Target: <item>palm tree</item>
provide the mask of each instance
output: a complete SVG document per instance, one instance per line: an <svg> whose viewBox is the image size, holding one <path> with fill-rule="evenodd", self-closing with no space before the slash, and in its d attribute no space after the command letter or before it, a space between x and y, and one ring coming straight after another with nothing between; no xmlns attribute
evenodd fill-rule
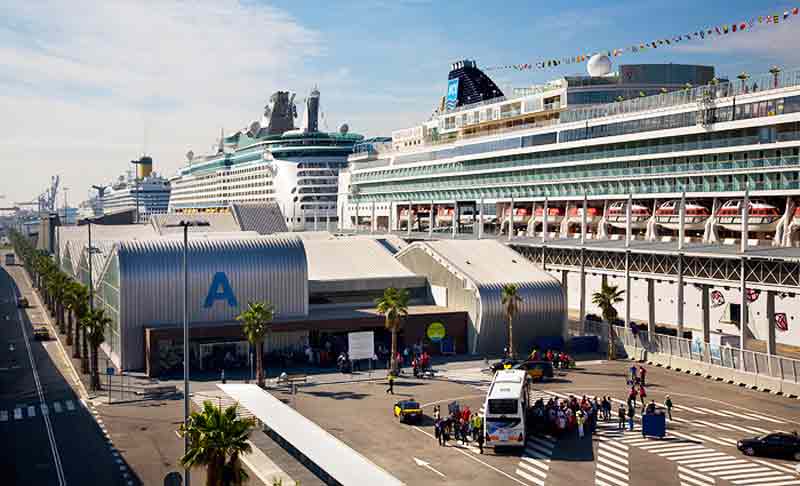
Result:
<svg viewBox="0 0 800 486"><path fill-rule="evenodd" d="M274 318L274 306L268 303L254 302L256 303L248 303L248 309L241 313L237 318L242 324L243 333L251 344L255 347L256 357L256 374L258 387L265 387L262 360L264 339L268 330L268 326Z"/></svg>
<svg viewBox="0 0 800 486"><path fill-rule="evenodd" d="M397 372L397 335L402 326L402 319L408 315L409 293L407 289L398 289L391 287L384 290L383 296L375 301L377 312L385 317L385 327L391 331L391 352L390 365L391 373Z"/></svg>
<svg viewBox="0 0 800 486"><path fill-rule="evenodd" d="M69 287L66 296L65 304L67 308L67 345L74 345L73 352L73 358L80 358L79 347L79 332L80 326L78 322L81 316L85 313L88 308L88 289L80 283L72 282ZM75 329L74 335L73 328Z"/></svg>
<svg viewBox="0 0 800 486"><path fill-rule="evenodd" d="M69 279L64 273L57 269L53 274L51 282L51 292L53 299L53 307L57 325L60 334L65 334L65 322L64 315L65 305L65 300Z"/></svg>
<svg viewBox="0 0 800 486"><path fill-rule="evenodd" d="M179 462L186 468L206 467L206 486L243 485L248 476L241 466L240 455L252 452L248 437L256 422L251 418L241 418L237 416L237 404L223 409L214 405L209 401L205 401L202 412L192 412L186 423L181 425L178 431L181 435L189 437L189 448Z"/></svg>
<svg viewBox="0 0 800 486"><path fill-rule="evenodd" d="M513 284L505 284L502 289L501 300L506 318L508 322L508 356L512 358L515 356L513 345L513 320L519 310L519 306L522 302L522 298L519 294L519 289L517 285Z"/></svg>
<svg viewBox="0 0 800 486"><path fill-rule="evenodd" d="M592 297L592 302L600 308L603 318L608 324L608 336L609 344L608 355L609 359L615 359L615 350L616 334L614 330L613 322L617 317L618 313L613 305L617 303L622 302L623 298L624 290L619 290L617 286L610 286L604 282L599 291L594 293Z"/></svg>
<svg viewBox="0 0 800 486"><path fill-rule="evenodd" d="M89 312L88 317L84 321L84 325L92 352L91 367L91 375L90 386L91 390L96 390L100 389L99 367L99 347L104 341L106 328L112 321L109 317L105 316L104 309L97 309Z"/></svg>

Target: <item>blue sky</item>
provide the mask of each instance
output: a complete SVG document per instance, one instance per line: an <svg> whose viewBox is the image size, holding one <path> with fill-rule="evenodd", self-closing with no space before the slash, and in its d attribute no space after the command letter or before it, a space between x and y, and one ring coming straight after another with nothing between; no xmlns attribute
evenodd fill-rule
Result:
<svg viewBox="0 0 800 486"><path fill-rule="evenodd" d="M445 90L449 62L462 58L475 58L481 66L530 62L549 57L562 57L599 49L611 49L785 10L800 3L764 1L581 1L437 1L415 0L263 1L199 0L191 3L44 0L36 3L7 1L0 6L0 111L12 115L0 118L0 173L19 176L0 179L0 193L15 201L32 197L43 189L52 173L61 173L73 202L86 197L89 185L107 182L128 168L128 162L146 148L162 172L170 175L183 163L185 151L207 152L222 127L232 132L258 118L269 95L279 89L295 91L300 99L316 84L320 89L329 130L346 121L354 131L377 136L420 122L428 116ZM789 22L719 39L617 57L615 63L694 63L715 65L721 75L733 76L743 70L758 74L777 64L790 68L800 66L800 53L796 52L800 16ZM569 74L583 74L583 64L545 70L492 72L499 85L525 86Z"/></svg>

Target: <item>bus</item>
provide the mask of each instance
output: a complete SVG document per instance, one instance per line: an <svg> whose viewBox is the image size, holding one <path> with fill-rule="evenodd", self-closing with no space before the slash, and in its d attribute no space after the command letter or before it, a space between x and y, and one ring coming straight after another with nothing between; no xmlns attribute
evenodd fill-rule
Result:
<svg viewBox="0 0 800 486"><path fill-rule="evenodd" d="M487 395L484 407L484 432L486 439L486 445L494 447L503 446L524 447L526 440L526 414L529 404L529 381L525 370L509 369L496 371Z"/></svg>

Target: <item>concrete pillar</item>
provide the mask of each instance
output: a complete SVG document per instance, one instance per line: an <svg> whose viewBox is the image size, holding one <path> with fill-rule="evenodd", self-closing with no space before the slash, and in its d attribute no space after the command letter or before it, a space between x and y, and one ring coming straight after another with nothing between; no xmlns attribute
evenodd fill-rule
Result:
<svg viewBox="0 0 800 486"><path fill-rule="evenodd" d="M344 229L344 222L345 208L345 204L341 205L340 215L338 223L338 230L341 231Z"/></svg>
<svg viewBox="0 0 800 486"><path fill-rule="evenodd" d="M376 215L376 205L374 201L373 200L371 207L371 215L370 232L374 234L377 228Z"/></svg>
<svg viewBox="0 0 800 486"><path fill-rule="evenodd" d="M513 238L514 228L514 199L512 195L510 202L510 206L509 210L510 212L508 222L508 239L510 242Z"/></svg>
<svg viewBox="0 0 800 486"><path fill-rule="evenodd" d="M582 246L580 250L580 263L579 286L579 313L580 331L582 335L585 330L584 320L586 315L586 284L585 261L585 250Z"/></svg>
<svg viewBox="0 0 800 486"><path fill-rule="evenodd" d="M455 239L457 234L458 228L458 222L459 218L458 213L458 205L457 201L454 201L454 208L451 226L452 226L452 238Z"/></svg>
<svg viewBox="0 0 800 486"><path fill-rule="evenodd" d="M701 305L702 313L703 343L710 343L710 286L703 284L701 291Z"/></svg>
<svg viewBox="0 0 800 486"><path fill-rule="evenodd" d="M409 201L408 205L407 226L407 234L409 238L411 235L411 230L413 219L413 215L412 213L413 209L413 205L411 201Z"/></svg>
<svg viewBox="0 0 800 486"><path fill-rule="evenodd" d="M748 230L749 206L749 190L745 189L744 196L741 209L741 239L740 252L744 254L747 250L749 234Z"/></svg>
<svg viewBox="0 0 800 486"><path fill-rule="evenodd" d="M776 354L775 329L775 292L771 291L766 291L766 308L768 328L767 339L767 354L771 356Z"/></svg>
<svg viewBox="0 0 800 486"><path fill-rule="evenodd" d="M430 239L433 235L433 231L435 223L435 210L436 212L435 204L432 200L430 204L429 225L428 231Z"/></svg>
<svg viewBox="0 0 800 486"><path fill-rule="evenodd" d="M484 200L482 197L480 200L479 217L479 219L477 231L477 235L478 239L481 239L483 234L484 221Z"/></svg>
<svg viewBox="0 0 800 486"><path fill-rule="evenodd" d="M387 233L391 233L393 229L393 216L394 210L393 203L389 201L388 208L387 229Z"/></svg>
<svg viewBox="0 0 800 486"><path fill-rule="evenodd" d="M587 226L587 205L588 207L587 195L584 193L582 209L581 222L581 245L585 245ZM570 216L566 213L565 217L567 218Z"/></svg>
<svg viewBox="0 0 800 486"><path fill-rule="evenodd" d="M677 257L678 259L678 270L677 293L677 320L678 336L683 338L684 334L684 285L683 256L680 252Z"/></svg>
<svg viewBox="0 0 800 486"><path fill-rule="evenodd" d="M629 326L631 318L631 288L630 265L630 251L627 251L625 255L625 322L626 328Z"/></svg>
<svg viewBox="0 0 800 486"><path fill-rule="evenodd" d="M630 247L632 227L631 225L632 209L632 195L629 193L626 208L626 248Z"/></svg>
<svg viewBox="0 0 800 486"><path fill-rule="evenodd" d="M681 197L679 209L679 235L678 250L682 251L684 247L685 233L685 215L686 211L685 196L685 191L683 191Z"/></svg>
<svg viewBox="0 0 800 486"><path fill-rule="evenodd" d="M652 340L656 333L656 329L655 306L656 302L655 287L655 279L647 279L648 299L648 333L651 340Z"/></svg>
<svg viewBox="0 0 800 486"><path fill-rule="evenodd" d="M358 232L359 228L359 209L360 203L356 201L355 216L355 232Z"/></svg>
<svg viewBox="0 0 800 486"><path fill-rule="evenodd" d="M549 202L547 197L545 197L543 211L543 220L542 243L546 242L548 239L548 231Z"/></svg>
<svg viewBox="0 0 800 486"><path fill-rule="evenodd" d="M746 274L746 261L744 257L741 258L740 277L740 296L741 298L740 311L740 366L743 370L743 364L744 360L743 358L745 346L746 331L748 323L748 304L747 297Z"/></svg>
<svg viewBox="0 0 800 486"><path fill-rule="evenodd" d="M315 211L314 214L314 231L317 231L318 229L318 220L319 210L319 206L317 206Z"/></svg>

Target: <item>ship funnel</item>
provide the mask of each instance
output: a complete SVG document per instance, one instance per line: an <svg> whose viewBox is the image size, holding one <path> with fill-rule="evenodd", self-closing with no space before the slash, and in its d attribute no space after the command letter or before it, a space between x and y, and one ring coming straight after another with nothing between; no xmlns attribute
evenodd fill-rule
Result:
<svg viewBox="0 0 800 486"><path fill-rule="evenodd" d="M306 100L306 108L304 132L317 132L319 127L319 107L320 93L315 87Z"/></svg>
<svg viewBox="0 0 800 486"><path fill-rule="evenodd" d="M143 156L138 160L132 161L137 167L137 179L143 179L150 176L152 174L153 166L153 159L148 156Z"/></svg>

